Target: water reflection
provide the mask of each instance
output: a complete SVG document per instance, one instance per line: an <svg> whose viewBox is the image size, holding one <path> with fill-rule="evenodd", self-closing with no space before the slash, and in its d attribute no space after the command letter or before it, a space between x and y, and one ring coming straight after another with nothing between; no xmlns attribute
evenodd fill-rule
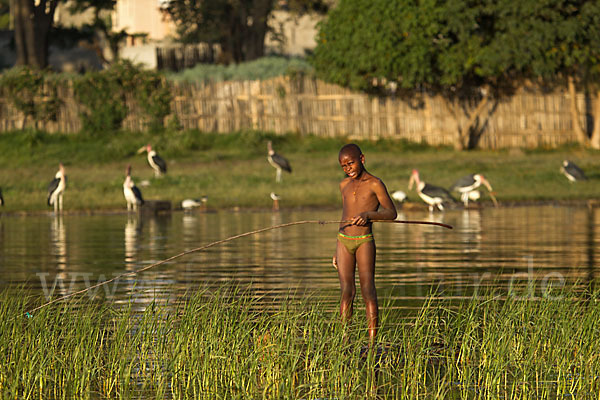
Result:
<svg viewBox="0 0 600 400"><path fill-rule="evenodd" d="M71 274L71 279L69 279L69 274L67 262L67 244L65 227L62 214L55 214L52 218L50 225L50 251L54 259L54 263L56 267L54 294L61 296L66 295L68 291L67 282L71 281L70 287L74 286L75 275Z"/></svg>
<svg viewBox="0 0 600 400"><path fill-rule="evenodd" d="M596 241L595 228L598 224L596 209L593 207L588 207L587 224L587 264L588 274L587 281L591 292L595 291L596 285L596 279L595 268L596 264L595 255Z"/></svg>
<svg viewBox="0 0 600 400"><path fill-rule="evenodd" d="M128 270L130 270L130 267L134 267L138 261L137 258L137 254L139 250L139 242L142 231L142 220L138 214L129 214L127 218L124 231L124 240L125 256L124 260Z"/></svg>
<svg viewBox="0 0 600 400"><path fill-rule="evenodd" d="M376 283L384 298L394 302L394 307L415 308L435 287L445 296L469 296L485 287L493 287L506 292L525 293L533 283L539 296L539 287L567 283L594 285L599 260L595 255L600 217L595 209L567 207L517 207L511 208L458 210L432 214L416 211L400 211L399 219L447 223L454 226L453 231L429 225L378 224L374 227L377 244ZM50 288L54 279L57 296L82 288L89 283L139 269L182 252L242 233L270 226L307 219L333 220L339 217L338 212L282 212L218 213L174 213L169 216L118 215L108 216L73 216L6 218L0 219L0 260L3 273L2 286L17 286L23 284L43 290L43 278ZM114 295L124 301L131 299L142 306L157 298L168 299L205 286L232 285L251 286L256 293L274 298L294 290L300 296L305 290L318 292L328 301L337 302L339 282L330 261L336 244L336 226L314 224L273 230L228 242L177 259L129 279L122 279L114 289Z"/></svg>
<svg viewBox="0 0 600 400"><path fill-rule="evenodd" d="M127 221L136 232L125 230L131 234L130 239L136 241L131 243L137 255L137 261L126 266L128 271L136 271L147 266L158 262L174 255L168 252L172 247L172 222L170 213L149 216L139 216L140 220ZM165 301L171 299L171 290L176 287L176 276L178 272L177 264L167 264L145 271L126 280L125 288L128 296L128 301L135 304L134 308L140 311L144 310L146 306L156 301ZM144 232L144 226L147 226L147 232ZM127 236L125 242L127 250Z"/></svg>

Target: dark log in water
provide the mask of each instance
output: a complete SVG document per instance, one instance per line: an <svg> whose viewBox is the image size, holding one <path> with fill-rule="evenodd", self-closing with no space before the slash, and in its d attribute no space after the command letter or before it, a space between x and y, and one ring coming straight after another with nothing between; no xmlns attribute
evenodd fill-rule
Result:
<svg viewBox="0 0 600 400"><path fill-rule="evenodd" d="M171 212L172 207L170 201L160 200L146 200L141 208L141 212L145 214L152 214L156 215L160 213L166 213Z"/></svg>

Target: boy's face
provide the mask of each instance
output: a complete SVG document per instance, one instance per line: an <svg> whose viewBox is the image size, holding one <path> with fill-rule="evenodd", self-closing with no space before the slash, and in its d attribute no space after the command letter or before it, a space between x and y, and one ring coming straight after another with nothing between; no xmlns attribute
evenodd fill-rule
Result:
<svg viewBox="0 0 600 400"><path fill-rule="evenodd" d="M339 160L340 165L345 173L351 178L354 179L358 178L364 170L364 154L348 153L344 153L340 155Z"/></svg>

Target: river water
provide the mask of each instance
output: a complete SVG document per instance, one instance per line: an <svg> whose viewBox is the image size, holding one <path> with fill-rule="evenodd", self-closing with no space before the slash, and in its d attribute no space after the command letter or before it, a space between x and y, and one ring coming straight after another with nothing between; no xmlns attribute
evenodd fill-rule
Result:
<svg viewBox="0 0 600 400"><path fill-rule="evenodd" d="M549 289L566 285L593 286L598 274L599 257L595 255L599 237L600 212L583 207L538 206L456 210L432 214L425 211L400 212L399 219L434 221L453 225L453 230L424 225L376 224L374 228L377 246L376 284L382 306L408 310L418 308L433 291L440 298L464 298L492 288L519 296L541 296L550 294ZM0 288L27 287L49 299L65 295L215 241L260 228L301 220L338 220L341 212L313 211L295 212L226 212L185 214L180 212L159 216L140 216L126 215L0 216ZM88 291L83 295L118 302L132 302L141 309L154 300L172 300L201 288L238 285L272 301L291 296L317 295L322 301L336 303L338 299L338 279L331 262L336 243L337 225L305 224L265 232L238 239L178 258L137 275L118 278L109 284Z"/></svg>

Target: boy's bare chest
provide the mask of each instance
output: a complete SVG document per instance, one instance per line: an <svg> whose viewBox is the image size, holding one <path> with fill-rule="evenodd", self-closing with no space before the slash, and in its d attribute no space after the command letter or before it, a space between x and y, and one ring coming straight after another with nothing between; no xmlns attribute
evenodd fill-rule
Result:
<svg viewBox="0 0 600 400"><path fill-rule="evenodd" d="M352 181L343 188L342 193L344 206L349 208L366 210L377 206L377 199L374 192L366 185L362 188L360 184L353 184L356 182Z"/></svg>

